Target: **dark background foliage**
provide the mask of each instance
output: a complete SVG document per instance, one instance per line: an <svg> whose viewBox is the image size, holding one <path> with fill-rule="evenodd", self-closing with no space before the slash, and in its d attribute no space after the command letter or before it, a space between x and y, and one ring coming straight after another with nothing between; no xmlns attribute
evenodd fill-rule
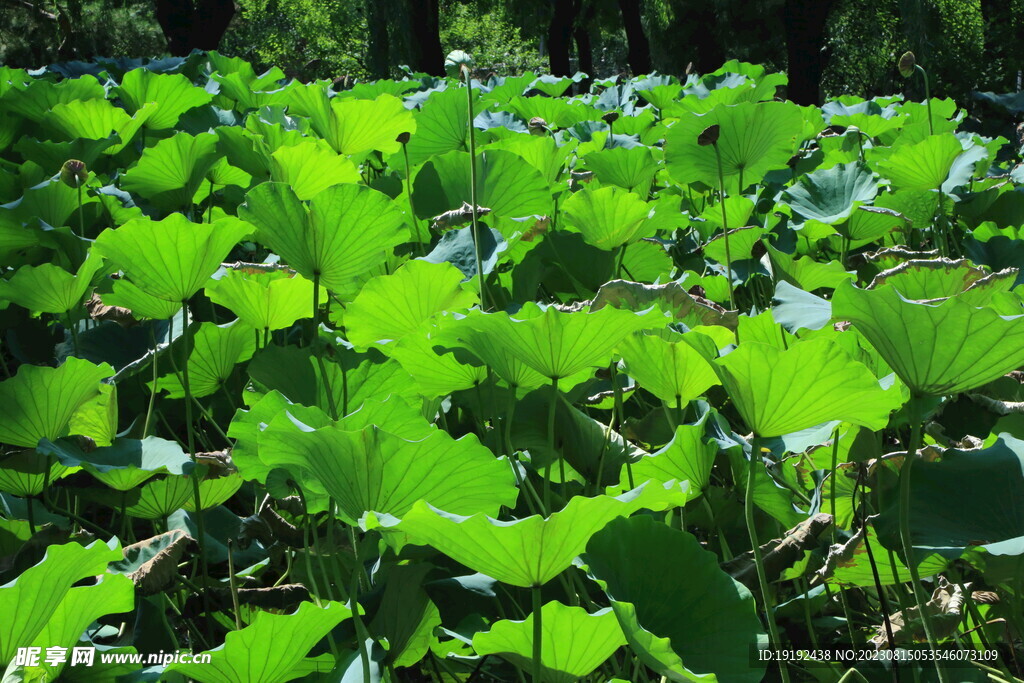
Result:
<svg viewBox="0 0 1024 683"><path fill-rule="evenodd" d="M642 0L0 0L0 64L27 67L98 56L151 56L213 48L248 59L260 67L279 65L291 76L302 78L366 79L402 75L402 67L440 75L444 54L456 48L472 53L482 73L512 74L530 70L569 74L578 70L600 77L656 71L681 76L689 70L706 73L732 57L790 72L790 98L806 103L845 94L865 96L892 92L905 86L893 66L900 53L911 48L933 75L935 95L965 98L972 90L1019 91L1024 54L1013 46L1024 30L1024 0Z"/></svg>

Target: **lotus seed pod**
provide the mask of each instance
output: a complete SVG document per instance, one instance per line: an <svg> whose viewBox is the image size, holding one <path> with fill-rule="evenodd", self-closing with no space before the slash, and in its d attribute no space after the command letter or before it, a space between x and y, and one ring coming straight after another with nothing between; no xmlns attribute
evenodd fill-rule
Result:
<svg viewBox="0 0 1024 683"><path fill-rule="evenodd" d="M473 61L471 56L462 50L454 50L446 56L445 65L445 70L448 76L455 78L461 77L463 73L468 74L473 66Z"/></svg>
<svg viewBox="0 0 1024 683"><path fill-rule="evenodd" d="M70 187L77 188L84 184L88 178L88 171L84 162L76 159L70 159L64 163L60 171L60 180Z"/></svg>
<svg viewBox="0 0 1024 683"><path fill-rule="evenodd" d="M402 132L397 136L396 141L403 145L408 144L411 136L409 132Z"/></svg>
<svg viewBox="0 0 1024 683"><path fill-rule="evenodd" d="M898 67L900 73L904 78L908 78L913 75L915 69L916 63L915 55L911 51L907 51L899 58Z"/></svg>
<svg viewBox="0 0 1024 683"><path fill-rule="evenodd" d="M619 113L615 112L610 112L602 116L602 120L610 125L616 121L619 117Z"/></svg>
<svg viewBox="0 0 1024 683"><path fill-rule="evenodd" d="M718 124L715 124L703 130L697 137L697 141L700 146L705 146L714 145L719 139L720 128Z"/></svg>

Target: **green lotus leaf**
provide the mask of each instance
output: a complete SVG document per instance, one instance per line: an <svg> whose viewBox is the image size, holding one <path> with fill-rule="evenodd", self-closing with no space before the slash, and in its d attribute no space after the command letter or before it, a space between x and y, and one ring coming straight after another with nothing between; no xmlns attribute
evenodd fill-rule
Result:
<svg viewBox="0 0 1024 683"><path fill-rule="evenodd" d="M560 99L556 96L546 97L527 97L517 96L510 99L503 107L527 121L538 116L550 125L562 128L568 128L578 123L589 120L597 120L601 114L593 108L578 102L571 102Z"/></svg>
<svg viewBox="0 0 1024 683"><path fill-rule="evenodd" d="M498 149L479 152L476 165L478 194L477 199L479 206L491 209L493 215L501 217L522 217L532 215L550 215L552 207L551 188L540 173L521 157L511 152ZM415 209L418 218L427 219L460 207L471 200L471 186L470 161L468 153L456 150L430 159L416 173L413 184L413 195L417 199Z"/></svg>
<svg viewBox="0 0 1024 683"><path fill-rule="evenodd" d="M486 380L487 368L464 362L447 349L451 339L447 331L452 316L445 316L434 321L423 324L419 330L409 333L399 343L387 347L388 352L414 380L420 394L427 398L441 397L456 391L471 388Z"/></svg>
<svg viewBox="0 0 1024 683"><path fill-rule="evenodd" d="M795 184L783 192L783 200L795 211L806 219L813 219L830 225L848 219L860 203L870 203L878 193L877 183L872 172L863 162L856 161L846 164L839 164L828 169L818 170L800 177Z"/></svg>
<svg viewBox="0 0 1024 683"><path fill-rule="evenodd" d="M745 196L730 196L725 198L726 216L727 225L733 228L750 225L750 218L755 208L754 201ZM714 204L706 207L700 215L703 222L693 222L694 227L706 238L711 236L717 230L722 230L722 221L721 204Z"/></svg>
<svg viewBox="0 0 1024 683"><path fill-rule="evenodd" d="M483 512L496 514L501 505L513 506L518 493L508 463L498 459L471 434L455 441L444 431L435 431L419 441L408 441L372 426L358 431L348 431L332 426L313 429L285 413L276 419L259 435L260 457L267 465L304 468L337 501L343 520L352 525L368 511L404 516L417 501L426 501L468 514Z"/></svg>
<svg viewBox="0 0 1024 683"><path fill-rule="evenodd" d="M79 139L104 140L116 133L122 141L113 152L120 151L128 144L150 116L156 111L156 107L152 106L142 109L133 117L120 108L105 100L94 99L75 101L56 105L42 121L43 125L55 131L60 138L71 140Z"/></svg>
<svg viewBox="0 0 1024 683"><path fill-rule="evenodd" d="M508 584L523 587L541 586L569 567L586 546L590 537L615 518L627 516L643 508L658 511L686 504L688 487L672 482L665 487L650 482L617 497L603 496L592 498L576 496L561 510L545 518L537 515L514 521L497 521L481 513L467 517L444 512L420 500L400 520L381 520L405 534L410 544L431 546L467 567Z"/></svg>
<svg viewBox="0 0 1024 683"><path fill-rule="evenodd" d="M91 285L93 277L102 267L103 259L97 255L90 253L74 275L51 263L45 263L38 266L21 266L10 280L0 283L0 300L7 299L33 312L60 314L67 313L77 308Z"/></svg>
<svg viewBox="0 0 1024 683"><path fill-rule="evenodd" d="M193 484L190 476L169 475L163 479L148 482L139 489L128 492L125 500L126 504L125 512L134 517L146 519L163 519L173 512L183 508L186 502L193 498Z"/></svg>
<svg viewBox="0 0 1024 683"><path fill-rule="evenodd" d="M709 413L705 413L697 423L678 425L675 430L671 441L658 451L645 455L631 465L632 481L639 483L652 481L662 485L671 481L688 481L694 498L706 488L710 479L711 469L718 451L718 446L716 442L705 437L705 424ZM628 488L629 474L624 467L620 473L619 489Z"/></svg>
<svg viewBox="0 0 1024 683"><path fill-rule="evenodd" d="M218 137L211 133L204 133L194 136L180 131L172 137L161 140L154 145L145 149L136 165L129 169L121 178L121 188L166 211L189 209L193 203L193 198L210 169L218 159L216 147Z"/></svg>
<svg viewBox="0 0 1024 683"><path fill-rule="evenodd" d="M58 462L50 462L34 450L26 449L6 453L0 461L0 490L21 497L27 497L39 495L48 481L52 482L74 471Z"/></svg>
<svg viewBox="0 0 1024 683"><path fill-rule="evenodd" d="M221 326L212 323L201 323L198 330L194 332L193 343L188 361L191 396L198 398L214 394L231 375L236 364L251 359L256 345L253 328L237 320ZM174 373L159 377L156 381L146 383L156 392L167 391L170 398L185 398L185 393L180 375Z"/></svg>
<svg viewBox="0 0 1024 683"><path fill-rule="evenodd" d="M899 129L904 125L907 119L905 115L892 116L887 118L883 115L871 114L863 112L857 112L849 114L834 115L829 118L829 126L855 127L862 131L870 138L877 138L890 131Z"/></svg>
<svg viewBox="0 0 1024 683"><path fill-rule="evenodd" d="M739 180L742 174L743 185L758 182L769 171L784 168L796 150L803 128L803 116L798 106L788 102L774 102L752 103L747 102L733 106L719 106L704 115L686 114L666 134L665 158L668 171L676 181L685 184L697 182L713 187L718 186L718 166L715 147L711 145L701 146L696 138L708 127L718 124L720 132L717 146L728 193L733 194L742 190Z"/></svg>
<svg viewBox="0 0 1024 683"><path fill-rule="evenodd" d="M482 331L476 324L478 317L489 315L478 309L473 309L467 316L451 321L439 335L439 341L448 346L459 346L468 350L509 385L518 388L535 388L547 382L543 375L534 370L510 351L508 346L502 343L496 335Z"/></svg>
<svg viewBox="0 0 1024 683"><path fill-rule="evenodd" d="M954 296L938 304L907 301L891 284L872 290L861 290L851 284L838 287L832 301L834 319L851 321L907 386L917 395L939 395L954 394L987 384L1024 364L1024 316L1006 317L989 308L976 308Z"/></svg>
<svg viewBox="0 0 1024 683"><path fill-rule="evenodd" d="M291 267L311 281L317 273L323 286L336 292L348 292L397 245L404 241L407 235L404 216L391 199L382 193L362 185L346 184L329 187L311 200L308 209L287 184L268 182L258 186L247 194L245 203L239 209L239 216L257 227L257 238L280 255Z"/></svg>
<svg viewBox="0 0 1024 683"><path fill-rule="evenodd" d="M182 114L191 109L208 104L213 99L213 95L202 88L195 86L183 74L160 74L145 68L138 68L128 72L124 76L120 85L115 89L130 113L135 113L148 103L157 103L157 109L145 122L146 127L153 130L165 130L174 127Z"/></svg>
<svg viewBox="0 0 1024 683"><path fill-rule="evenodd" d="M935 190L941 188L946 183L955 162L964 150L959 140L951 132L938 135L933 135L913 144L902 145L893 149L892 153L875 164L879 173L889 179L894 186L900 189L917 190Z"/></svg>
<svg viewBox="0 0 1024 683"><path fill-rule="evenodd" d="M616 349L623 359L624 371L638 381L641 386L652 393L671 407L679 407L700 396L710 387L719 384L715 371L702 354L685 340L671 342L653 335L634 333L620 342Z"/></svg>
<svg viewBox="0 0 1024 683"><path fill-rule="evenodd" d="M615 348L632 332L661 326L665 319L656 309L640 314L607 306L596 312L563 312L552 306L545 308L529 303L514 318L504 312L475 317L473 324L481 333L490 336L494 343L541 375L553 380L562 379L588 368L607 365Z"/></svg>
<svg viewBox="0 0 1024 683"><path fill-rule="evenodd" d="M415 167L431 158L456 150L465 149L468 130L468 99L464 90L457 88L449 88L433 92L424 103L415 116L416 128L407 146L410 166Z"/></svg>
<svg viewBox="0 0 1024 683"><path fill-rule="evenodd" d="M889 284L905 299L923 301L941 299L959 295L960 300L979 306L987 304L996 292L1009 292L1018 274L1013 269L991 274L965 260L934 259L930 260L910 259L877 274L868 288L873 289Z"/></svg>
<svg viewBox="0 0 1024 683"><path fill-rule="evenodd" d="M40 183L26 190L19 200L0 207L0 218L6 214L13 223L35 227L41 222L50 227L61 227L71 224L71 218L78 210L77 191L57 179L52 179ZM98 201L94 198L83 197L83 204L94 203ZM36 238L30 244L37 244L43 238Z"/></svg>
<svg viewBox="0 0 1024 683"><path fill-rule="evenodd" d="M176 301L171 301L150 295L126 279L119 279L114 281L112 292L102 294L100 298L104 305L122 307L131 311L133 316L137 319L149 318L155 320L165 320L169 319L182 310L181 303Z"/></svg>
<svg viewBox="0 0 1024 683"><path fill-rule="evenodd" d="M754 248L761 240L767 231L759 226L746 226L730 229L728 233L729 243L729 255L733 263L737 261L752 258ZM725 233L716 235L704 248L705 255L709 258L722 264L727 263L727 255L725 247Z"/></svg>
<svg viewBox="0 0 1024 683"><path fill-rule="evenodd" d="M719 557L703 549L694 535L668 527L645 515L632 518L613 520L590 539L582 558L591 576L607 594L631 649L645 664L671 681L761 681L765 668L751 655L768 643L759 620L751 593L719 568ZM685 566L685 580L664 580L670 576L675 576Z"/></svg>
<svg viewBox="0 0 1024 683"><path fill-rule="evenodd" d="M618 648L626 643L617 619L609 607L590 614L580 607L570 607L557 602L549 602L542 607L542 625L541 658L543 680L552 683L571 683L587 676L611 656ZM494 623L488 631L477 632L473 637L473 649L480 655L497 654L527 672L531 670L533 651L533 628L534 614L529 614L524 621L501 620Z"/></svg>
<svg viewBox="0 0 1024 683"><path fill-rule="evenodd" d="M68 78L56 83L45 79L29 79L24 87L11 88L3 99L3 108L14 112L31 121L41 120L55 105L81 100L104 99L106 95L105 89L96 77L88 75L78 78ZM3 78L5 87L8 81Z"/></svg>
<svg viewBox="0 0 1024 683"><path fill-rule="evenodd" d="M298 320L312 316L313 283L300 276L278 270L264 271L253 271L233 268L227 270L224 275L206 285L205 292L214 303L224 306L234 312L242 323L256 330L277 330L289 327Z"/></svg>
<svg viewBox="0 0 1024 683"><path fill-rule="evenodd" d="M203 479L200 483L200 502L204 511L218 506L230 499L239 490L243 483L243 478L238 472L225 476ZM190 513L195 511L194 498L190 497L181 507Z"/></svg>
<svg viewBox="0 0 1024 683"><path fill-rule="evenodd" d="M645 197L660 166L654 158L650 148L641 145L634 147L616 147L603 149L586 154L584 161L586 168L594 173L594 177L604 186L610 185L619 187Z"/></svg>
<svg viewBox="0 0 1024 683"><path fill-rule="evenodd" d="M72 588L79 580L104 574L108 563L122 559L123 555L119 544L111 547L100 541L95 541L88 546L72 543L48 546L42 560L25 571L12 582L0 587L0 609L6 616L0 624L0 665L5 667L14 659L17 649L38 644L45 647L56 646L72 646L94 617L112 612L130 610L134 598L130 580L127 585L127 601L120 593L126 585L119 581L111 581L111 586L98 591L105 599L100 606L110 609L99 615L92 615L75 633L70 633L74 614L88 605L91 586ZM44 643L35 643L43 635L55 639ZM124 578L106 576L103 583L111 579Z"/></svg>
<svg viewBox="0 0 1024 683"><path fill-rule="evenodd" d="M1024 441L1002 432L993 445L983 449L970 451L951 449L944 451L942 459L936 462L916 462L910 476L910 532L918 561L934 552L948 559L956 559L966 551L976 555L978 550L993 556L1020 555L1024 547ZM893 500L882 513L878 521L878 537L887 548L900 549L898 505Z"/></svg>
<svg viewBox="0 0 1024 683"><path fill-rule="evenodd" d="M488 146L489 149L510 151L521 157L537 170L548 183L555 183L564 170L569 157L575 150L576 146L574 141L559 145L554 138L546 136L542 137L531 135L514 135L508 138L496 141Z"/></svg>
<svg viewBox="0 0 1024 683"><path fill-rule="evenodd" d="M876 206L858 206L852 213L849 219L835 226L836 231L843 236L855 241L874 241L897 229L901 230L907 226L907 218L897 211Z"/></svg>
<svg viewBox="0 0 1024 683"><path fill-rule="evenodd" d="M333 657L328 654L307 658L308 652L337 625L352 616L351 610L340 603L330 601L319 607L310 602L303 602L293 614L275 614L260 611L251 624L245 628L227 633L223 646L208 652L212 660L207 663L177 663L169 666L166 671L177 671L200 683L284 683L318 671L330 670L333 666Z"/></svg>
<svg viewBox="0 0 1024 683"><path fill-rule="evenodd" d="M348 340L358 348L397 341L418 329L426 321L439 312L464 309L473 305L477 299L475 293L462 288L463 274L449 262L431 263L419 259L404 263L394 274L378 276L368 281L355 299L346 308L344 319Z"/></svg>
<svg viewBox="0 0 1024 683"><path fill-rule="evenodd" d="M158 222L147 218L132 220L116 229L109 229L100 234L95 243L95 250L122 268L131 282L150 295L168 301L183 302L199 291L240 239L251 232L251 226L234 217L225 217L213 223L193 223L180 214L172 214Z"/></svg>
<svg viewBox="0 0 1024 683"><path fill-rule="evenodd" d="M866 366L854 360L834 341L827 339L813 339L792 345L785 351L760 342L744 341L734 351L715 361L722 383L748 427L759 437L781 436L834 420L840 420L878 430L886 426L891 412L902 403L899 393L895 388L884 390ZM772 368L772 373L766 373L763 368Z"/></svg>
<svg viewBox="0 0 1024 683"><path fill-rule="evenodd" d="M586 189L572 194L560 207L567 223L580 232L588 243L605 250L611 250L646 236L645 224L651 212L649 205L636 194L616 187L606 187L595 190Z"/></svg>
<svg viewBox="0 0 1024 683"><path fill-rule="evenodd" d="M54 440L68 434L70 425L77 412L100 394L100 382L114 374L113 368L105 363L99 365L70 356L63 364L56 368L22 365L14 376L0 383L0 414L4 414L4 420L0 422L0 442L23 447L34 448L42 438Z"/></svg>
<svg viewBox="0 0 1024 683"><path fill-rule="evenodd" d="M808 292L821 288L833 289L843 282L853 279L854 275L846 270L839 261L829 261L824 263L807 256L798 257L778 250L768 244L766 248L767 254L772 267L772 271L779 282L786 281Z"/></svg>
<svg viewBox="0 0 1024 683"><path fill-rule="evenodd" d="M384 93L373 100L335 97L329 100L323 87L318 84L295 88L288 96L292 98L289 110L299 114L309 116L313 128L336 152L347 156L363 154L375 150L385 153L400 152L401 146L397 139L403 133L415 133L417 126L414 117L399 98Z"/></svg>
<svg viewBox="0 0 1024 683"><path fill-rule="evenodd" d="M127 491L143 483L158 474L189 474L193 466L191 459L176 442L150 436L143 439L118 438L110 446L97 448L86 453L74 439L41 440L37 449L40 454L54 456L64 467L80 467L105 484L118 491Z"/></svg>
<svg viewBox="0 0 1024 683"><path fill-rule="evenodd" d="M358 183L362 180L358 170L350 160L327 147L309 139L293 146L282 146L271 154L271 180L288 184L300 200L307 200L311 199L330 186L345 183Z"/></svg>

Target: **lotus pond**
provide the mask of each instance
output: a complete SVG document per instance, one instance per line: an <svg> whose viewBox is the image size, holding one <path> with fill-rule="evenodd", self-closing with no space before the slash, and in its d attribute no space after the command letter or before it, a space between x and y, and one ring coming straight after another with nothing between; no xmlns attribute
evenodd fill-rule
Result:
<svg viewBox="0 0 1024 683"><path fill-rule="evenodd" d="M0 67L0 664L2 680L245 683L296 681L948 681L1015 681L1024 674L1024 188L1020 140L986 131L953 100L846 97L808 108L775 98L787 77L735 60L712 74L583 82L583 78L475 76L467 55L452 53L446 80L415 74L336 91L330 82L301 83L220 54L181 59L71 63L30 72ZM108 656L170 652L209 653L210 662L155 664ZM91 667L58 656L76 647L98 654Z"/></svg>

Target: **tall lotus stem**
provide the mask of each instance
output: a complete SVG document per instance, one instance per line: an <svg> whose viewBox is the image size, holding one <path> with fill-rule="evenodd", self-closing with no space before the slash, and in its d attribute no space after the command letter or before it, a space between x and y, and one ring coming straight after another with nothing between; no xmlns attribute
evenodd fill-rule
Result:
<svg viewBox="0 0 1024 683"><path fill-rule="evenodd" d="M938 642L935 636L935 630L931 617L927 611L927 597L923 595L920 583L920 575L914 553L914 548L910 530L910 487L912 466L921 443L921 421L916 410L910 410L912 427L907 449L899 474L899 534L911 580L911 585L916 605L921 616L926 638L930 647L935 650ZM947 683L948 679L938 659L935 659L935 667L940 683ZM920 401L919 397L912 397L910 403L912 407Z"/></svg>
<svg viewBox="0 0 1024 683"><path fill-rule="evenodd" d="M771 603L767 578L763 562L763 558L754 521L754 486L757 469L756 465L760 458L760 440L755 436L752 440L750 461L744 503L744 515L753 551L756 571L771 642L770 647L778 648L781 644L779 632L775 619ZM779 661L780 673L783 683L789 683L788 669L785 661Z"/></svg>
<svg viewBox="0 0 1024 683"><path fill-rule="evenodd" d="M903 77L909 79L915 71L919 72L922 76L924 84L926 106L927 110L930 135L934 135L934 126L932 118L932 112L930 92L930 82L926 71L916 62L916 58L913 52L908 51L903 54L898 63L898 69Z"/></svg>
<svg viewBox="0 0 1024 683"><path fill-rule="evenodd" d="M410 139L410 133L404 132L397 137L397 141L401 144L405 162L406 172L405 182L406 184L406 191L410 212L410 220L412 221L417 252L421 256L423 256L423 248L420 233L420 228L415 211L414 206L411 183L411 167L409 160L407 145Z"/></svg>
<svg viewBox="0 0 1024 683"><path fill-rule="evenodd" d="M76 159L70 159L62 165L60 172L60 178L62 182L72 188L76 189L79 219L79 237L85 238L84 225L84 217L82 211L82 186L87 181L89 173L84 162Z"/></svg>
<svg viewBox="0 0 1024 683"><path fill-rule="evenodd" d="M319 293L320 289L320 271L314 271L313 298L313 350L320 374L326 397L331 419L336 420L340 417L335 402L326 370L326 365L323 359L322 348L319 335L320 317Z"/></svg>
<svg viewBox="0 0 1024 683"><path fill-rule="evenodd" d="M542 640L543 636L542 625L542 604L541 587L536 585L531 588L533 623L532 664L531 675L534 683L541 683L542 679Z"/></svg>
<svg viewBox="0 0 1024 683"><path fill-rule="evenodd" d="M487 306L485 282L485 277L482 266L479 231L477 174L472 81L469 65L461 64L460 71L467 88L468 118L468 132L471 182L470 195L471 201L472 231L476 272L480 280L479 286L481 308L486 310Z"/></svg>
<svg viewBox="0 0 1024 683"><path fill-rule="evenodd" d="M707 128L698 136L697 141L700 146L712 146L715 153L719 184L719 195L722 217L723 236L726 255L726 276L728 284L730 309L736 310L735 297L731 264L731 254L729 240L729 230L727 222L727 213L725 201L725 195L724 176L719 148L717 144L720 133L720 127L716 124Z"/></svg>

